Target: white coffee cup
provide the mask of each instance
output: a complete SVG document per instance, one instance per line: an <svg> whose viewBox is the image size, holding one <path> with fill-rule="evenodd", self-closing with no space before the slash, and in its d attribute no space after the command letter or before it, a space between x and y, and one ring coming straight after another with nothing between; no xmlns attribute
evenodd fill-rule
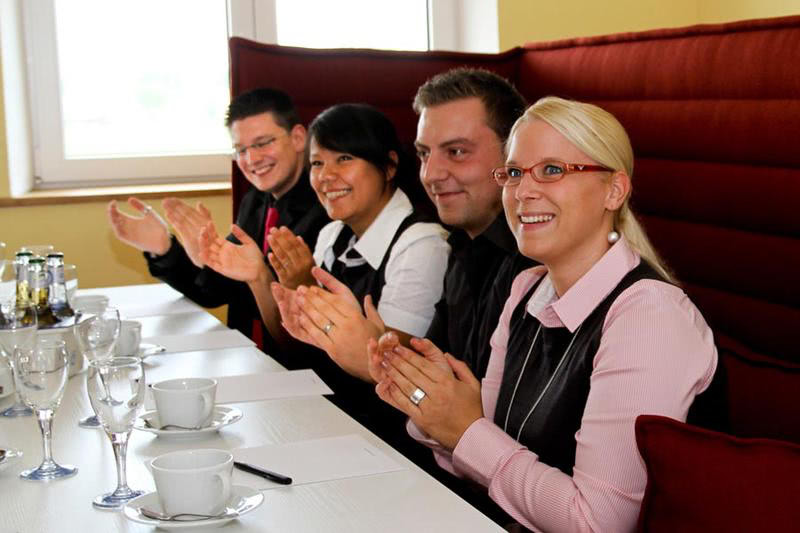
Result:
<svg viewBox="0 0 800 533"><path fill-rule="evenodd" d="M139 348L141 341L141 333L142 325L140 322L132 320L122 320L120 324L120 333L115 348L115 355L120 356L138 356Z"/></svg>
<svg viewBox="0 0 800 533"><path fill-rule="evenodd" d="M159 421L162 426L169 425L175 425L190 428L201 428L209 425L212 419L216 393L217 381L213 379L203 378L180 378L158 382L151 387L156 405Z"/></svg>
<svg viewBox="0 0 800 533"><path fill-rule="evenodd" d="M231 480L233 465L233 455L227 451L212 449L197 449L171 452L155 458L150 462L159 500L164 511L169 514L186 513L193 513L209 515L217 515L224 511L231 495Z"/></svg>

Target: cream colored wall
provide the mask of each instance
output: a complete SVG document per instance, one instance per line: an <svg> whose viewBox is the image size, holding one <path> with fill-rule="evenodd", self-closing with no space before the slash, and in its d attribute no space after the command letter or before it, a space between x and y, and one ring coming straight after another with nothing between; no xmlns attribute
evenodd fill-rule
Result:
<svg viewBox="0 0 800 533"><path fill-rule="evenodd" d="M555 3L537 0L498 0L498 11L500 50L504 50L533 41L544 41L557 39L682 26L704 23L714 23L755 18L761 18L800 14L800 0L608 0L601 2L590 0L561 0Z"/></svg>
<svg viewBox="0 0 800 533"><path fill-rule="evenodd" d="M52 244L65 254L65 262L77 264L80 288L149 283L157 281L148 274L146 263L140 252L118 241L110 230L106 216L106 202L88 201L69 204L0 208L0 240L7 243L8 256L25 244ZM231 219L231 203L229 194L187 199L192 205L197 201L202 201L211 211L217 228L221 231L228 231ZM221 308L214 313L221 320L225 320L225 309ZM156 200L147 200L153 207L160 207L160 202ZM8 176L2 175L0 180L6 180Z"/></svg>
<svg viewBox="0 0 800 533"><path fill-rule="evenodd" d="M699 0L698 5L698 18L700 23L719 23L754 18L765 18L800 14L800 0Z"/></svg>

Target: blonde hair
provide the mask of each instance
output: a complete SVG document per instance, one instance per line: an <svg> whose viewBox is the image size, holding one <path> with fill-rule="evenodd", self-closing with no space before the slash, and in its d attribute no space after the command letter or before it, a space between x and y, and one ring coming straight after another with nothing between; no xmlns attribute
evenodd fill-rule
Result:
<svg viewBox="0 0 800 533"><path fill-rule="evenodd" d="M595 105L549 96L540 99L526 110L513 126L509 138L513 137L521 124L533 120L541 120L555 129L589 157L600 164L616 171L624 171L632 180L633 174L634 156L629 138L623 127L613 115ZM625 237L631 247L663 277L673 283L677 283L675 278L652 245L629 205L630 190L621 207L614 213L614 229Z"/></svg>

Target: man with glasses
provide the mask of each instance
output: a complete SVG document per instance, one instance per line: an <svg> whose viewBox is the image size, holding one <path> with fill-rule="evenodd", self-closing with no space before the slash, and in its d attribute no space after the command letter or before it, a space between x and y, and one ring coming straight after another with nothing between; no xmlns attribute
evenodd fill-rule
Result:
<svg viewBox="0 0 800 533"><path fill-rule="evenodd" d="M266 255L269 245L265 238L272 227L286 226L313 248L319 231L329 220L310 187L305 162L306 131L300 121L289 96L281 91L263 88L254 90L236 97L228 107L226 122L234 144L233 158L251 186L240 202L236 224L251 238L259 244ZM279 316L276 306L273 316L262 319L248 284L227 278L204 266L200 253L200 232L211 220L210 213L199 203L195 209L173 197L162 201L166 217L177 233L177 238L169 233L166 223L153 209L136 198L130 198L127 203L142 215L133 217L119 211L115 201L110 202L108 209L111 225L118 238L144 252L151 275L163 281L204 307L215 307L228 304L228 325L253 338L266 351L278 357L282 350L276 350L275 340L280 334ZM291 369L299 362L288 357L280 362ZM236 237L229 235L228 240L239 243Z"/></svg>

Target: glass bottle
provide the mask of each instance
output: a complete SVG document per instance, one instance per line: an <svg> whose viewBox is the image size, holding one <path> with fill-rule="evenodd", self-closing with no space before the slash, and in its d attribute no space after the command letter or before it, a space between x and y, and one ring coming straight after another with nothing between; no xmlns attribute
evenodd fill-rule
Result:
<svg viewBox="0 0 800 533"><path fill-rule="evenodd" d="M68 298L68 294L64 277L64 254L60 252L52 252L47 255L47 268L50 279L49 303L53 313L58 319L62 319L74 316L74 311L71 307Z"/></svg>
<svg viewBox="0 0 800 533"><path fill-rule="evenodd" d="M16 276L16 301L17 305L24 306L30 301L30 290L28 272L29 262L33 255L30 251L23 250L16 253L14 265Z"/></svg>
<svg viewBox="0 0 800 533"><path fill-rule="evenodd" d="M54 314L50 306L49 299L50 277L45 264L45 259L37 256L30 259L28 263L28 280L30 287L30 295L31 301L35 306L38 319L38 323L40 328L51 326L57 323L59 320Z"/></svg>

